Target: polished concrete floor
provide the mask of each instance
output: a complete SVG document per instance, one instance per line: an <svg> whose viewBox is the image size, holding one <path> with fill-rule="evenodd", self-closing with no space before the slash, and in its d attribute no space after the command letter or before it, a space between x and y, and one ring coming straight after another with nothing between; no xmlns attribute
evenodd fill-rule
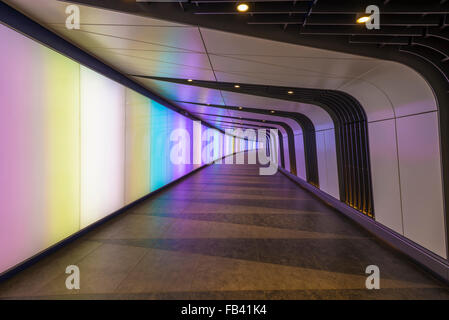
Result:
<svg viewBox="0 0 449 320"><path fill-rule="evenodd" d="M212 165L127 211L6 281L0 284L0 298L80 299L449 299L449 288L379 241L337 212L329 208L279 173L273 176L259 176L257 165ZM366 290L365 285L365 268L372 263L380 268L380 290ZM67 290L65 268L69 265L78 265L81 276L81 290Z"/></svg>

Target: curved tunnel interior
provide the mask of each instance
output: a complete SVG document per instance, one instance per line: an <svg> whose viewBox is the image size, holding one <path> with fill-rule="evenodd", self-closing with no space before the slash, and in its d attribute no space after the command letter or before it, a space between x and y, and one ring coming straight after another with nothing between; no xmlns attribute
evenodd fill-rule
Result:
<svg viewBox="0 0 449 320"><path fill-rule="evenodd" d="M374 1L381 11L381 29L369 30L353 21L364 9L365 3L350 1L337 7L333 1L249 1L248 13L236 12L234 6L242 1L192 1L175 3L115 1L69 1L80 9L80 28L68 28L65 1L43 0L39 1L9 0L0 4L0 42L4 43L0 56L0 66L6 76L1 80L0 95L4 101L0 109L1 145L7 152L0 167L5 191L0 196L0 219L10 220L13 227L0 223L0 242L19 242L24 233L38 240L22 251L16 245L0 249L0 276L72 236L94 227L112 214L126 210L206 166L238 153L261 154L278 163L282 174L355 221L444 280L449 282L449 146L449 42L448 25L449 3L432 0L407 6L405 1ZM32 137L49 153L33 155L35 148L27 137ZM33 207L40 212L23 226L18 224ZM36 168L15 158L34 157ZM16 203L18 195L30 197L30 204ZM295 193L283 184L277 172L273 178L288 192ZM31 186L39 181L48 181L48 186L41 189ZM17 95L14 86L22 86L28 95ZM235 184L245 184L233 176L237 169L228 169ZM186 140L187 148L173 149L177 142ZM212 182L220 180L220 176L211 174ZM261 136L252 133L265 130ZM250 163L247 170L255 172Z"/></svg>

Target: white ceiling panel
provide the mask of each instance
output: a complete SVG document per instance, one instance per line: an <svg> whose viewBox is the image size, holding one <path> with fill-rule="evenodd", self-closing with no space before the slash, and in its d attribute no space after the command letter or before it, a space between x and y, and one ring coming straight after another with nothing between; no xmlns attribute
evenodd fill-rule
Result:
<svg viewBox="0 0 449 320"><path fill-rule="evenodd" d="M70 37L70 33L81 32L89 34L98 35L110 38L117 38L127 40L130 42L139 42L161 47L167 50L176 51L187 51L205 53L204 48L198 29L193 27L170 27L148 26L107 25L85 25L81 24L80 30L67 30L66 35ZM103 46L112 48L107 43ZM66 29L63 25L62 28Z"/></svg>
<svg viewBox="0 0 449 320"><path fill-rule="evenodd" d="M187 51L168 47L163 44L157 44L150 41L138 41L130 39L115 37L112 35L91 33L83 30L68 30L63 26L57 25L53 26L53 30L69 41L90 52L90 48L102 48L134 50L150 50L157 51L180 52Z"/></svg>
<svg viewBox="0 0 449 320"><path fill-rule="evenodd" d="M219 81L248 83L311 88L335 89L352 79L360 76L379 65L379 60L341 53L256 38L201 28L201 30L210 59Z"/></svg>
<svg viewBox="0 0 449 320"><path fill-rule="evenodd" d="M192 66L172 63L150 58L142 58L131 55L117 53L102 49L92 49L91 53L106 62L112 65L121 71L126 74L139 75L144 75L149 74L162 77L185 78L192 78L204 80L215 80L213 71L206 68ZM186 60L191 57L187 55ZM181 53L178 57L182 57Z"/></svg>
<svg viewBox="0 0 449 320"><path fill-rule="evenodd" d="M376 60L362 60L340 59L318 58L287 57L267 56L229 56L210 54L213 67L217 71L223 72L252 74L261 76L274 74L292 77L327 77L339 79L350 79L361 75L377 66L380 62Z"/></svg>
<svg viewBox="0 0 449 320"><path fill-rule="evenodd" d="M223 105L224 103L220 91L186 85L177 84L168 82L149 79L136 78L134 79L139 79L139 82L145 85L152 90L160 94L169 100L182 101L202 103L219 104Z"/></svg>
<svg viewBox="0 0 449 320"><path fill-rule="evenodd" d="M81 24L110 24L133 25L164 26L183 26L182 24L174 23L166 21L148 18L144 17L91 7L79 5L80 11L80 20ZM71 3L54 0L6 0L5 2L19 10L25 13L29 16L47 24L49 23L58 24L65 24L68 15L65 13L66 7Z"/></svg>
<svg viewBox="0 0 449 320"><path fill-rule="evenodd" d="M205 114L224 115L231 115L229 110L221 108L218 108L200 105L195 104L183 103L177 103L177 105L187 110L192 113L197 114L201 117L202 115L200 114Z"/></svg>
<svg viewBox="0 0 449 320"><path fill-rule="evenodd" d="M337 58L346 59L369 60L374 60L372 59L343 53L339 53L327 50L319 49L263 39L246 36L220 31L203 28L201 28L202 34L209 52L213 54L238 55L261 55L305 57L322 58Z"/></svg>

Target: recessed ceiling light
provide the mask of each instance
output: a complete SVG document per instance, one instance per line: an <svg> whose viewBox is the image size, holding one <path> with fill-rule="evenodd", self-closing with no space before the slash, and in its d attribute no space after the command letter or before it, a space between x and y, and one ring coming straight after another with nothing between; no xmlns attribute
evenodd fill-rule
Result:
<svg viewBox="0 0 449 320"><path fill-rule="evenodd" d="M238 84L234 85L235 88L240 88L240 85L236 85Z"/></svg>
<svg viewBox="0 0 449 320"><path fill-rule="evenodd" d="M237 10L240 12L246 12L249 8L248 4L244 3L242 3L237 6Z"/></svg>
<svg viewBox="0 0 449 320"><path fill-rule="evenodd" d="M275 111L273 110L269 111L272 113L275 113Z"/></svg>
<svg viewBox="0 0 449 320"><path fill-rule="evenodd" d="M290 90L291 91L286 92L289 94L293 94L294 92Z"/></svg>
<svg viewBox="0 0 449 320"><path fill-rule="evenodd" d="M193 80L191 79L186 80L189 82L193 82Z"/></svg>
<svg viewBox="0 0 449 320"><path fill-rule="evenodd" d="M355 21L360 24L368 22L370 19L370 17L368 16L362 16L360 17Z"/></svg>
<svg viewBox="0 0 449 320"><path fill-rule="evenodd" d="M242 110L244 108L242 107L238 107L239 110Z"/></svg>

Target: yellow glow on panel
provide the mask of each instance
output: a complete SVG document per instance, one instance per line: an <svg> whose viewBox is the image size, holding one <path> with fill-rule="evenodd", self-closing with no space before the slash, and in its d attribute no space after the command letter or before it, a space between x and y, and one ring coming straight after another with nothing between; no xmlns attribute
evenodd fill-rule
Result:
<svg viewBox="0 0 449 320"><path fill-rule="evenodd" d="M130 89L126 88L126 157L125 202L128 204L144 196L150 192L150 124L151 110L148 98L141 95Z"/></svg>
<svg viewBox="0 0 449 320"><path fill-rule="evenodd" d="M46 236L49 244L53 244L67 237L77 231L79 227L79 171L79 147L80 143L79 132L79 64L55 52L45 48L42 64L45 68L45 79L40 79L45 89L42 106L45 113L46 147L45 153L47 158L46 165L46 176L47 192L46 190L48 217L47 222L49 227Z"/></svg>

